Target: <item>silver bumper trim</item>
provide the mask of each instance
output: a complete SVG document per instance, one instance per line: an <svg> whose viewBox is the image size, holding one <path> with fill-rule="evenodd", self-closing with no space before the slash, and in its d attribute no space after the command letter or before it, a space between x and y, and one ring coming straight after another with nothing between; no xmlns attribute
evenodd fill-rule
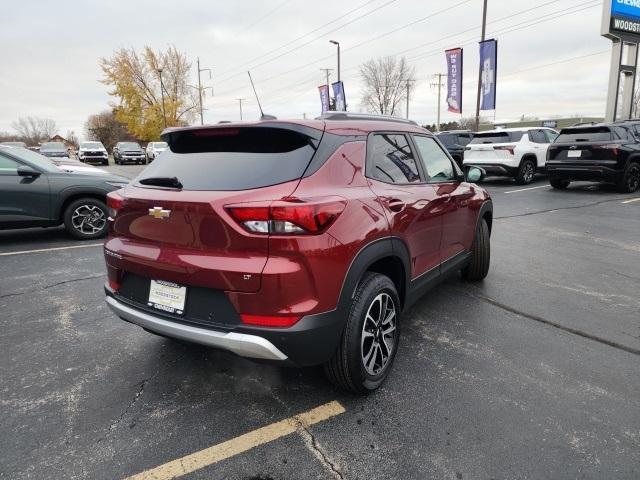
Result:
<svg viewBox="0 0 640 480"><path fill-rule="evenodd" d="M231 332L221 332L199 328L168 321L130 307L112 297L107 297L106 302L114 313L125 320L157 333L176 338L218 348L232 352L243 357L283 361L288 358L270 342L260 336Z"/></svg>

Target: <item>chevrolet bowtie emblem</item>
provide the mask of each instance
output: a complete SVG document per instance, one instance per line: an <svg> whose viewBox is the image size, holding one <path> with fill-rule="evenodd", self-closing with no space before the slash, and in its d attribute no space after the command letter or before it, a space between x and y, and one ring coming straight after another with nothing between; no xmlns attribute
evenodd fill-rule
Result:
<svg viewBox="0 0 640 480"><path fill-rule="evenodd" d="M152 216L157 219L161 219L170 217L171 212L172 211L164 209L161 207L153 207L148 210L150 216Z"/></svg>

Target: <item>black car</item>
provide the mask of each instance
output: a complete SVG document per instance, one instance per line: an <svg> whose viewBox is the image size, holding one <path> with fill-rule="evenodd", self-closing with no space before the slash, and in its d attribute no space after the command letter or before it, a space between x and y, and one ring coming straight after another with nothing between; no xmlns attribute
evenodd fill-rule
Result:
<svg viewBox="0 0 640 480"><path fill-rule="evenodd" d="M100 169L90 173L90 167L83 166L84 170L75 172L64 170L42 155L23 148L0 147L0 229L57 226L63 224L71 235L80 239L94 239L104 236L107 232L107 222L108 212L105 203L107 193L121 188L128 183L128 179L110 174Z"/></svg>
<svg viewBox="0 0 640 480"><path fill-rule="evenodd" d="M69 158L69 154L67 148L64 143L58 142L48 142L42 144L39 150L41 154L47 157L58 158Z"/></svg>
<svg viewBox="0 0 640 480"><path fill-rule="evenodd" d="M445 131L437 133L436 136L448 151L459 166L461 167L464 159L464 152L465 148L473 138L473 133L469 130L455 130L453 131Z"/></svg>
<svg viewBox="0 0 640 480"><path fill-rule="evenodd" d="M548 150L546 168L550 176L550 182L553 187L559 189L566 189L571 181L585 180L614 183L620 192L631 193L640 189L640 142L634 133L632 124L616 123L573 127L563 129Z"/></svg>
<svg viewBox="0 0 640 480"><path fill-rule="evenodd" d="M130 163L143 164L147 163L146 153L138 143L134 142L118 142L113 150L114 163L119 164Z"/></svg>

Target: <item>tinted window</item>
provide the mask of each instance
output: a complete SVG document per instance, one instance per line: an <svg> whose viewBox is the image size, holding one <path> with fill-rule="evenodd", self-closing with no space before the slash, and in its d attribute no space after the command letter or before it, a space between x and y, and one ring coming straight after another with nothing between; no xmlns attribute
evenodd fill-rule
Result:
<svg viewBox="0 0 640 480"><path fill-rule="evenodd" d="M613 131L615 138L623 140L628 140L630 139L629 134L626 128L620 127L613 127Z"/></svg>
<svg viewBox="0 0 640 480"><path fill-rule="evenodd" d="M447 181L451 181L455 179L455 173L451 162L448 157L438 145L433 138L421 136L414 136L416 147L419 152L429 179L427 180L431 183L435 183Z"/></svg>
<svg viewBox="0 0 640 480"><path fill-rule="evenodd" d="M136 180L147 179L153 177L177 177L185 190L241 190L258 188L282 183L300 178L303 174L315 152L309 137L299 133L283 129L273 128L240 128L186 131L173 139L171 149L167 150L152 163Z"/></svg>
<svg viewBox="0 0 640 480"><path fill-rule="evenodd" d="M528 132L530 140L535 143L548 143L547 138L542 131L538 130L531 130Z"/></svg>
<svg viewBox="0 0 640 480"><path fill-rule="evenodd" d="M558 137L558 133L552 130L543 130L543 131L547 138L549 143L553 143L556 139Z"/></svg>
<svg viewBox="0 0 640 480"><path fill-rule="evenodd" d="M12 174L16 174L17 172L18 163L10 159L0 155L0 175Z"/></svg>
<svg viewBox="0 0 640 480"><path fill-rule="evenodd" d="M556 140L556 143L595 142L600 141L608 141L612 140L612 134L609 127L588 127L584 128L578 128L562 129Z"/></svg>
<svg viewBox="0 0 640 480"><path fill-rule="evenodd" d="M140 145L136 143L130 142L124 142L119 144L119 148L126 149L130 149L137 150L141 149Z"/></svg>
<svg viewBox="0 0 640 480"><path fill-rule="evenodd" d="M375 134L371 140L369 156L370 160L368 175L381 181L389 183L407 184L408 183L420 183L421 181L416 162L415 157L409 146L407 139L404 135L396 134Z"/></svg>
<svg viewBox="0 0 640 480"><path fill-rule="evenodd" d="M457 135L451 134L439 134L437 136L440 142L447 147L450 147L458 143L458 140Z"/></svg>
<svg viewBox="0 0 640 480"><path fill-rule="evenodd" d="M458 135L458 143L463 146L465 146L470 143L471 139L472 141L472 136L468 134Z"/></svg>
<svg viewBox="0 0 640 480"><path fill-rule="evenodd" d="M90 149L100 149L104 148L101 142L82 142L80 145L81 148Z"/></svg>
<svg viewBox="0 0 640 480"><path fill-rule="evenodd" d="M27 149L13 149L10 151L10 155L22 161L25 161L38 168L44 171L51 172L55 172L59 173L60 169L57 168L53 162L46 157L40 154Z"/></svg>
<svg viewBox="0 0 640 480"><path fill-rule="evenodd" d="M479 133L475 135L469 144L492 144L503 143L516 142L520 141L523 135L523 132L489 132L485 133Z"/></svg>

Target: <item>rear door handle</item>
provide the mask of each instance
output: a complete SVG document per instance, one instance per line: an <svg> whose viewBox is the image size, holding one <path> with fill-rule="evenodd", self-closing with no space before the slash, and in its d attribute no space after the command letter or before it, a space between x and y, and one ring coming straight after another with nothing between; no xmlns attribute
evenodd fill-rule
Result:
<svg viewBox="0 0 640 480"><path fill-rule="evenodd" d="M396 199L390 199L387 204L389 209L390 210L394 212L399 212L403 210L405 206L405 204L402 200Z"/></svg>

